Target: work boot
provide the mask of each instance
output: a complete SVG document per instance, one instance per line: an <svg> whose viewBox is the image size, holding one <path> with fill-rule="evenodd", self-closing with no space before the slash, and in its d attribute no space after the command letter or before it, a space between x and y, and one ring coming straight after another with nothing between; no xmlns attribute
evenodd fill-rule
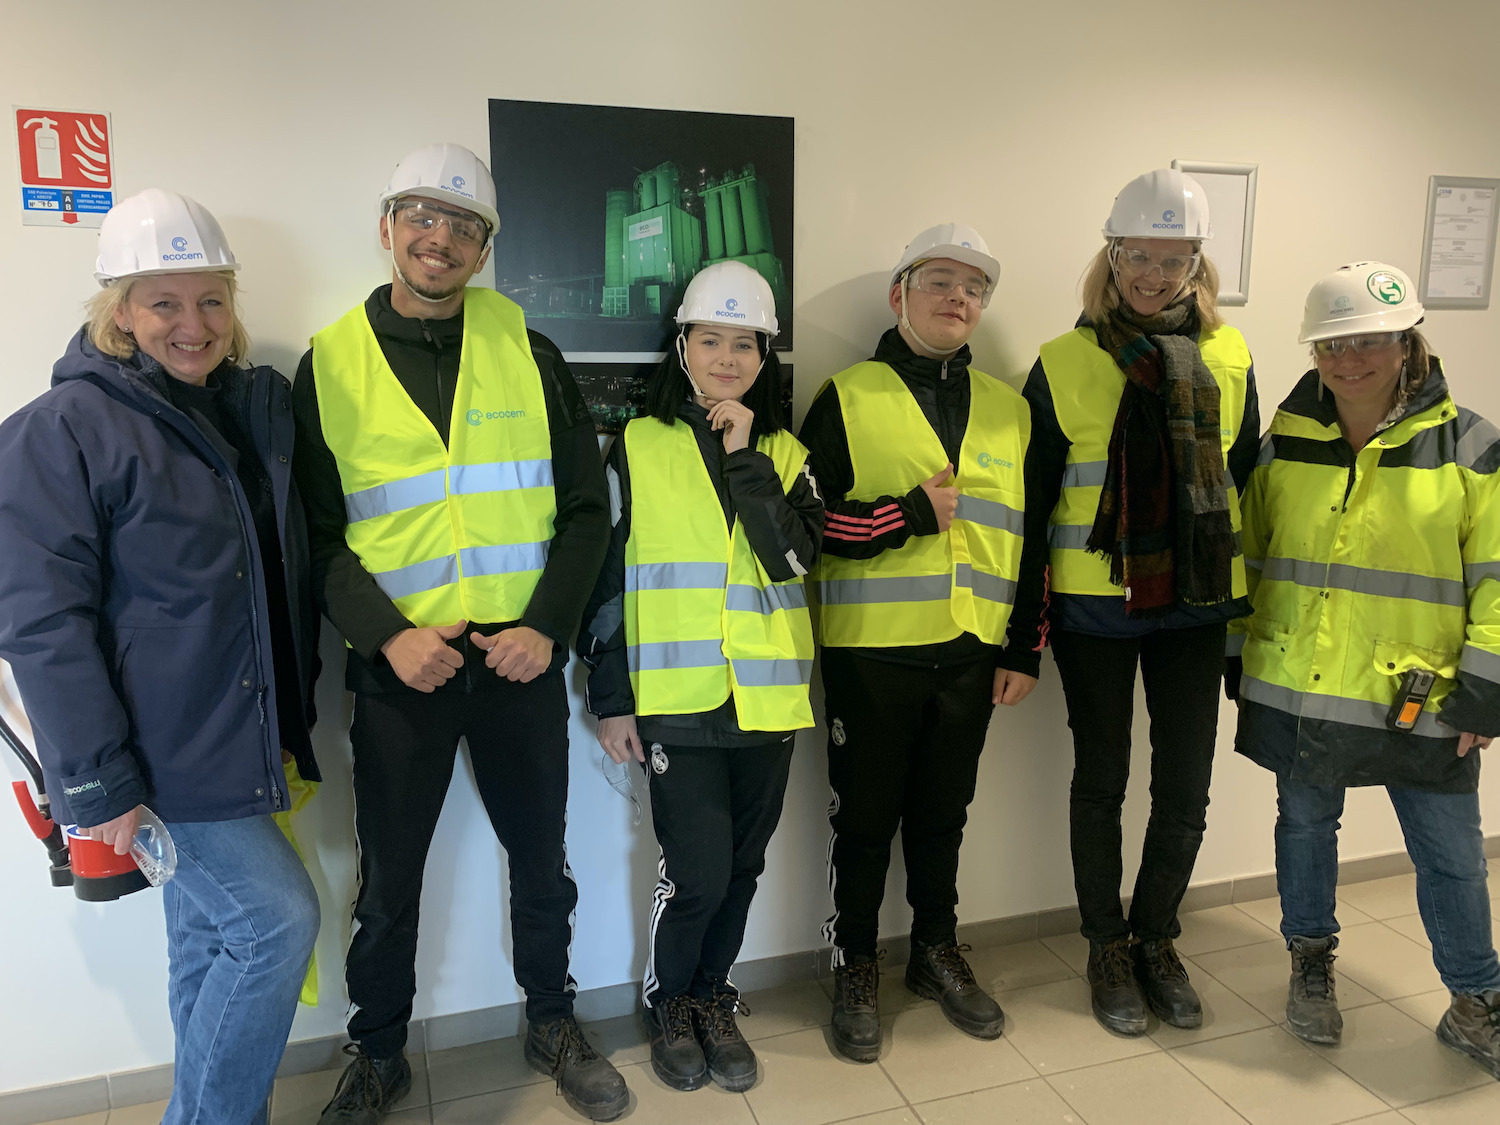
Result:
<svg viewBox="0 0 1500 1125"><path fill-rule="evenodd" d="M332 1099L324 1108L319 1119L319 1125L375 1125L409 1092L411 1084L411 1068L403 1052L387 1059L377 1059L363 1052L356 1044L350 1043L343 1048L344 1053L353 1056L340 1079Z"/></svg>
<svg viewBox="0 0 1500 1125"><path fill-rule="evenodd" d="M962 953L972 947L960 946L951 941L935 946L913 941L905 978L908 989L921 996L938 1001L945 1017L958 1029L978 1039L991 1040L1001 1037L1006 1018L998 1003L979 986Z"/></svg>
<svg viewBox="0 0 1500 1125"><path fill-rule="evenodd" d="M1104 943L1091 942L1086 976L1091 989L1093 1013L1100 1024L1107 1029L1126 1036L1141 1036L1147 1031L1146 1003L1135 977L1131 948L1134 941L1127 937Z"/></svg>
<svg viewBox="0 0 1500 1125"><path fill-rule="evenodd" d="M685 994L655 1001L651 1006L643 1009L643 1019L650 1037L650 1054L653 1070L666 1085L680 1091L691 1091L703 1087L710 1078L704 1051L693 1029L693 1000Z"/></svg>
<svg viewBox="0 0 1500 1125"><path fill-rule="evenodd" d="M692 1021L709 1074L717 1085L730 1092L744 1092L754 1085L758 1075L758 1064L754 1052L738 1028L736 1018L737 1010L749 1015L749 1010L731 989L719 989L711 999L694 999Z"/></svg>
<svg viewBox="0 0 1500 1125"><path fill-rule="evenodd" d="M876 959L867 957L849 961L835 969L831 1036L838 1052L853 1061L872 1062L878 1058L881 1042L881 1032L878 1011L879 968Z"/></svg>
<svg viewBox="0 0 1500 1125"><path fill-rule="evenodd" d="M1290 942L1292 972L1289 983L1286 1013L1288 1028L1301 1039L1315 1044L1334 1045L1340 1043L1343 1023L1337 1002L1333 964L1337 938L1331 935L1323 938L1291 937Z"/></svg>
<svg viewBox="0 0 1500 1125"><path fill-rule="evenodd" d="M1450 1006L1437 1027L1436 1033L1444 1044L1471 1057L1494 1077L1500 1080L1500 990L1490 990L1478 995L1453 993Z"/></svg>
<svg viewBox="0 0 1500 1125"><path fill-rule="evenodd" d="M624 1113L629 1103L629 1091L623 1078L611 1063L595 1051L584 1036L574 1015L547 1023L529 1022L523 1046L524 1057L533 1068L556 1079L558 1092L575 1111L593 1121L610 1121Z"/></svg>
<svg viewBox="0 0 1500 1125"><path fill-rule="evenodd" d="M1177 1028L1194 1029L1201 1027L1203 1018L1201 1003L1170 938L1140 941L1134 948L1135 971L1149 1007L1165 1023Z"/></svg>

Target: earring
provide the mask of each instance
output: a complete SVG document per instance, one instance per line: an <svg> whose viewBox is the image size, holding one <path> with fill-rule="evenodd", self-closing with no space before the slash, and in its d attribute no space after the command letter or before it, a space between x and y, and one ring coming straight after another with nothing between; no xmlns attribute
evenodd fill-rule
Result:
<svg viewBox="0 0 1500 1125"><path fill-rule="evenodd" d="M1403 359L1401 370L1398 379L1399 394L1403 395L1407 394L1409 388L1408 369L1407 361Z"/></svg>

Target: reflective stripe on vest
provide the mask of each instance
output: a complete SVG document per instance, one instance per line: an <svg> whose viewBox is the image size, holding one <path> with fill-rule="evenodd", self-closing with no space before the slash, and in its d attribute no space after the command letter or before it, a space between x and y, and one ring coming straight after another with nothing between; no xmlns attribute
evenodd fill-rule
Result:
<svg viewBox="0 0 1500 1125"><path fill-rule="evenodd" d="M1069 444L1061 494L1049 520L1050 588L1057 593L1124 597L1121 588L1109 581L1109 560L1086 551L1106 473L1109 441L1126 379L1110 355L1098 346L1092 329L1078 328L1042 346L1041 358L1059 425ZM1199 339L1201 355L1219 387L1221 449L1226 462L1241 427L1251 357L1239 331L1225 325ZM1241 519L1238 492L1226 468L1225 481L1232 529L1238 534ZM1243 562L1237 554L1232 561L1232 596L1243 597L1246 591Z"/></svg>
<svg viewBox="0 0 1500 1125"><path fill-rule="evenodd" d="M348 544L397 608L416 625L446 625L461 619L485 623L514 621L522 615L546 561L555 515L550 433L540 375L532 355L522 313L513 302L489 290L470 288L464 294L464 334L447 445L390 370L362 305L313 337L313 370L324 436L337 463L345 499Z"/></svg>
<svg viewBox="0 0 1500 1125"><path fill-rule="evenodd" d="M1250 570L1253 611L1243 649L1242 697L1286 712L1362 728L1382 729L1403 677L1412 670L1432 673L1436 678L1413 733L1422 737L1453 738L1458 732L1435 718L1462 675L1500 684L1500 521L1488 514L1500 485L1500 430L1445 398L1377 433L1349 462L1349 449L1338 426L1284 407L1275 414L1261 459L1253 471L1243 504L1246 551L1260 562Z"/></svg>
<svg viewBox="0 0 1500 1125"><path fill-rule="evenodd" d="M626 547L624 614L628 663L638 714L695 714L714 710L733 694L737 720L744 730L783 731L813 726L809 695L814 641L803 579L774 582L757 560L738 517L730 531L692 429L683 421L668 426L650 417L628 423L623 436L632 488L631 525ZM758 449L770 457L787 492L802 474L807 452L788 431L759 439Z"/></svg>
<svg viewBox="0 0 1500 1125"><path fill-rule="evenodd" d="M903 546L860 561L822 554L816 570L820 641L831 646L894 647L940 642L970 631L991 644L1003 644L1019 571L1024 515L1022 468L1030 433L1030 412L1024 400L1004 383L970 368L966 375L971 390L969 416L953 480L962 492L948 533L911 537ZM902 496L941 469L949 458L913 396L891 367L871 360L837 374L820 394L838 394L855 478L848 498L870 502L884 495Z"/></svg>

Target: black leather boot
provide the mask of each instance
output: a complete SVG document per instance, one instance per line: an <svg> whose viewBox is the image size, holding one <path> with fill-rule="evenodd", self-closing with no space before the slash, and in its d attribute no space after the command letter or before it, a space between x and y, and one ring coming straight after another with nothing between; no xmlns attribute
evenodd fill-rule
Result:
<svg viewBox="0 0 1500 1125"><path fill-rule="evenodd" d="M1131 947L1134 939L1124 938L1106 943L1091 943L1086 976L1091 989L1093 1014L1103 1027L1117 1033L1133 1037L1143 1035L1147 1028L1145 999L1135 978Z"/></svg>
<svg viewBox="0 0 1500 1125"><path fill-rule="evenodd" d="M958 1029L976 1038L987 1040L999 1038L1004 1030L1005 1016L998 1003L979 986L962 953L970 947L951 942L930 946L913 941L905 978L907 987L916 994L938 1001L946 1018Z"/></svg>
<svg viewBox="0 0 1500 1125"><path fill-rule="evenodd" d="M1140 941L1134 948L1136 974L1150 1008L1164 1022L1174 1027L1194 1030L1202 1026L1203 1013L1200 1000L1189 980L1188 973L1176 953L1171 938Z"/></svg>
<svg viewBox="0 0 1500 1125"><path fill-rule="evenodd" d="M554 1078L559 1092L574 1110L593 1121L610 1121L622 1115L629 1104L629 1091L623 1078L611 1063L593 1049L584 1036L575 1018L571 1016L545 1024L529 1023L523 1047L524 1057L533 1068Z"/></svg>
<svg viewBox="0 0 1500 1125"><path fill-rule="evenodd" d="M680 1091L693 1091L707 1084L709 1077L705 1055L693 1027L693 1000L685 995L655 1001L651 1007L643 1009L643 1018L650 1037L651 1061L654 1072L667 1086Z"/></svg>
<svg viewBox="0 0 1500 1125"><path fill-rule="evenodd" d="M1438 1025L1437 1035L1444 1044L1469 1056L1494 1077L1500 1080L1500 991L1493 990L1480 994L1452 993L1450 1007Z"/></svg>
<svg viewBox="0 0 1500 1125"><path fill-rule="evenodd" d="M832 1036L838 1052L853 1061L872 1062L878 1058L881 1042L878 1006L879 969L877 961L871 957L849 961L835 969L832 1017Z"/></svg>
<svg viewBox="0 0 1500 1125"><path fill-rule="evenodd" d="M352 1042L343 1048L344 1053L353 1056L353 1060L346 1068L329 1103L324 1107L318 1125L375 1125L409 1092L411 1084L411 1068L403 1052L387 1059L378 1059L366 1054Z"/></svg>
<svg viewBox="0 0 1500 1125"><path fill-rule="evenodd" d="M758 1063L753 1050L738 1028L736 1014L741 1011L748 1015L748 1010L732 989L721 989L710 999L694 999L693 1024L710 1076L715 1084L728 1091L741 1092L748 1090L754 1085L758 1075Z"/></svg>

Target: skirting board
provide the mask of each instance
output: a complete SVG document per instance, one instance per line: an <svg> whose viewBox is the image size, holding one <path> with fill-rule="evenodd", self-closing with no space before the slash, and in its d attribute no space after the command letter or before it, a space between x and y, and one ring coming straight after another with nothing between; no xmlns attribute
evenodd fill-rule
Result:
<svg viewBox="0 0 1500 1125"><path fill-rule="evenodd" d="M172 1066L168 1064L0 1094L0 1125L31 1125L165 1099L171 1092ZM411 1021L407 1049L418 1052L438 1050L515 1036L524 1029L523 1004L517 1003ZM979 948L1077 932L1079 911L1073 906L960 925L958 939ZM735 965L735 983L742 992L749 993L832 974L826 948L782 955ZM1190 886L1181 908L1186 913L1275 896L1275 874L1266 874ZM345 1036L331 1036L289 1043L277 1074L283 1077L339 1068L344 1064ZM639 1005L639 984L628 982L580 992L574 1009L583 1023L631 1014ZM1340 862L1339 879L1341 885L1405 874L1415 869L1405 851ZM902 935L882 939L889 965L903 964L909 956L909 937ZM1500 835L1485 838L1485 855L1500 860Z"/></svg>

